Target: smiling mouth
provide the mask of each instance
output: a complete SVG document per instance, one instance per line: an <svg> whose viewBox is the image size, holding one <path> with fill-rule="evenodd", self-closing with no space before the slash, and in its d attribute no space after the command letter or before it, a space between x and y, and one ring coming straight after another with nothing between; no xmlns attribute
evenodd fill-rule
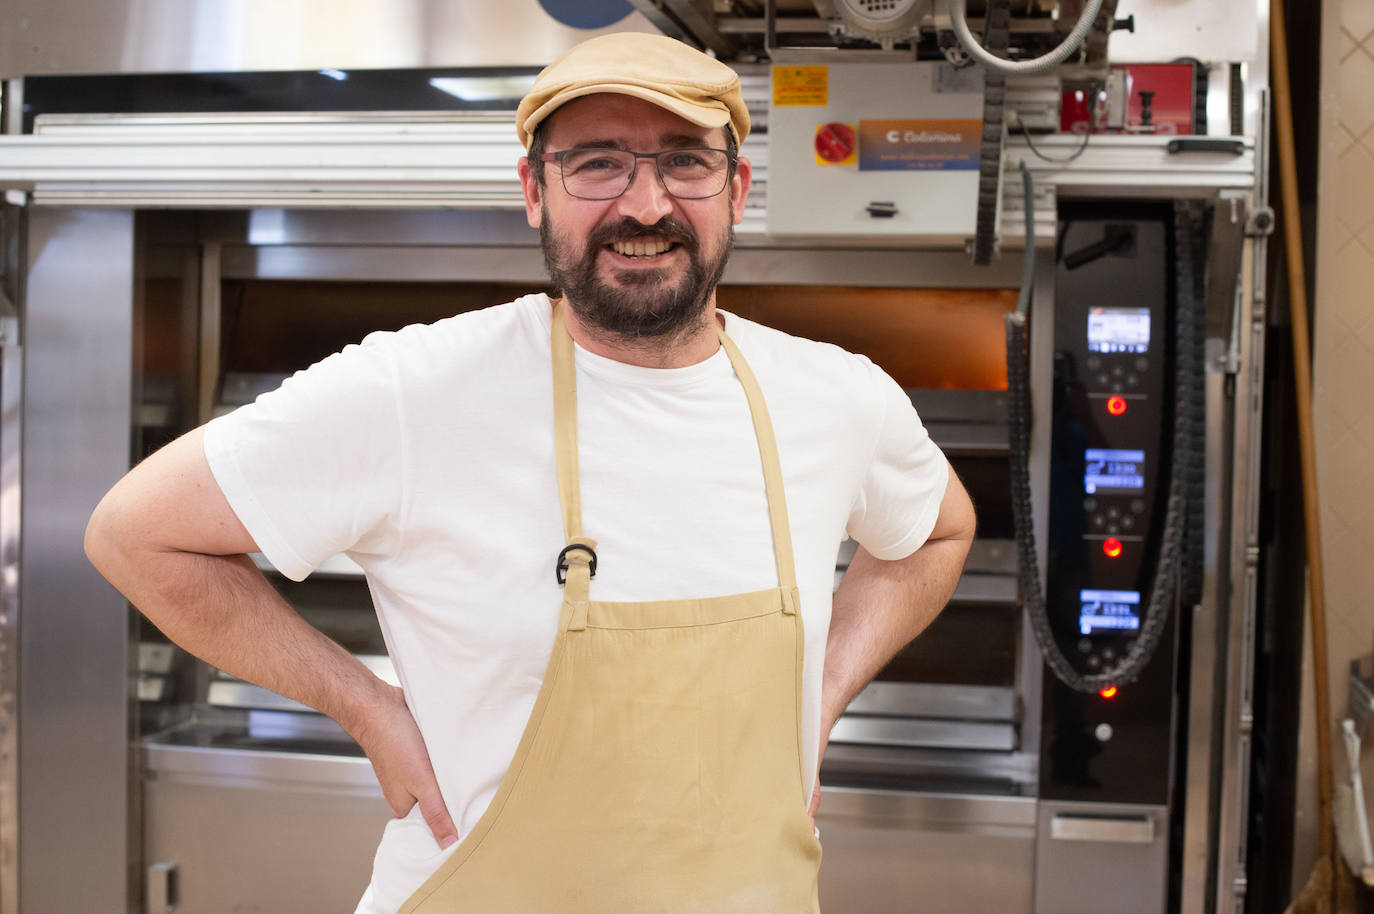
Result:
<svg viewBox="0 0 1374 914"><path fill-rule="evenodd" d="M650 259L678 247L678 243L658 238L639 238L630 240L614 242L607 246L611 250L620 255L638 259Z"/></svg>

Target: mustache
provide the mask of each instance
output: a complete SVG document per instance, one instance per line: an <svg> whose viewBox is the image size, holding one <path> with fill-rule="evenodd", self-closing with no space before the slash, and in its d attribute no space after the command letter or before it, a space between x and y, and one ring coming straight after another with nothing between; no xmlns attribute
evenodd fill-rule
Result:
<svg viewBox="0 0 1374 914"><path fill-rule="evenodd" d="M656 237L680 244L690 252L695 252L699 246L697 235L689 226L669 216L665 216L653 225L645 225L627 216L617 221L598 226L589 233L587 241L589 249L599 247L617 242L625 242L645 237Z"/></svg>

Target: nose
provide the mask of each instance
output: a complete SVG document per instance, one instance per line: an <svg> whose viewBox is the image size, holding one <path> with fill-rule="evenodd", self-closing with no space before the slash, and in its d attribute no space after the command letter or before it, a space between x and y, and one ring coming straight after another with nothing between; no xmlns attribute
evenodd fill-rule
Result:
<svg viewBox="0 0 1374 914"><path fill-rule="evenodd" d="M653 161L640 160L631 178L630 184L617 200L619 214L635 219L643 225L652 225L671 213L673 206L673 199L664 186L657 174Z"/></svg>

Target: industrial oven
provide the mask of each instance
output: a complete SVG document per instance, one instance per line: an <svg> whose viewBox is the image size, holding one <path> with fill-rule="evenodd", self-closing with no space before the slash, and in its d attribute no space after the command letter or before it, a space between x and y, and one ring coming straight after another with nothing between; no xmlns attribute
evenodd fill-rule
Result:
<svg viewBox="0 0 1374 914"><path fill-rule="evenodd" d="M823 910L875 912L1000 910L1045 913L1235 910L1243 891L1246 786L1224 772L1246 770L1251 536L1262 328L1251 311L1263 168L1253 125L1214 123L1211 146L1169 146L1173 135L1066 136L1007 138L998 155L1001 191L983 218L997 238L986 264L963 246L979 229L977 150L965 150L967 123L984 117L984 86L947 61L808 61L801 49L772 46L777 65L738 63L758 129L744 145L757 181L718 298L726 311L866 354L898 379L977 503L980 532L951 605L862 692L836 727L822 768ZM363 755L333 722L268 691L227 677L182 653L102 590L62 570L92 504L130 462L364 334L505 301L547 284L537 239L520 212L510 111L537 67L421 70L36 78L23 81L25 205L6 207L23 286L25 373L0 389L27 399L4 416L24 422L24 559L11 555L27 630L0 619L25 656L43 657L42 640L83 619L83 662L97 700L60 672L25 671L19 748L8 756L0 841L23 838L21 856L0 859L0 912L21 910L5 886L23 885L28 898L71 899L118 884L141 911L348 910L361 894L388 810ZM393 676L361 571L341 555L299 585L269 574L295 607L385 678ZM85 884L63 884L42 854L71 841L39 814L44 793L80 774L96 793L101 825L80 839L97 863ZM82 757L40 764L40 747L61 742L38 720L60 706L62 724L105 733L96 721L111 715L129 725ZM885 142L896 130L894 165L861 170L845 143ZM1014 85L1027 120L1043 115L1044 86ZM176 99L239 98L238 109L206 113ZM102 605L99 619L38 610L37 606ZM1006 326L1021 305L1029 319L1019 351ZM845 543L836 558L837 586L853 550Z"/></svg>

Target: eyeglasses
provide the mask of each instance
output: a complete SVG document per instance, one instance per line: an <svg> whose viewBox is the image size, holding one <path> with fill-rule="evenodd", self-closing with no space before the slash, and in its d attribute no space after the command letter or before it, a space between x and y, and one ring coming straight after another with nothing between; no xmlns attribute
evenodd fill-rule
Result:
<svg viewBox="0 0 1374 914"><path fill-rule="evenodd" d="M581 199L602 200L617 198L631 185L640 158L654 160L656 173L670 195L684 199L700 199L715 196L724 189L729 166L734 163L729 151L712 148L682 148L653 153L640 153L611 148L575 148L557 152L540 154L540 161L559 163L563 186L568 194Z"/></svg>

